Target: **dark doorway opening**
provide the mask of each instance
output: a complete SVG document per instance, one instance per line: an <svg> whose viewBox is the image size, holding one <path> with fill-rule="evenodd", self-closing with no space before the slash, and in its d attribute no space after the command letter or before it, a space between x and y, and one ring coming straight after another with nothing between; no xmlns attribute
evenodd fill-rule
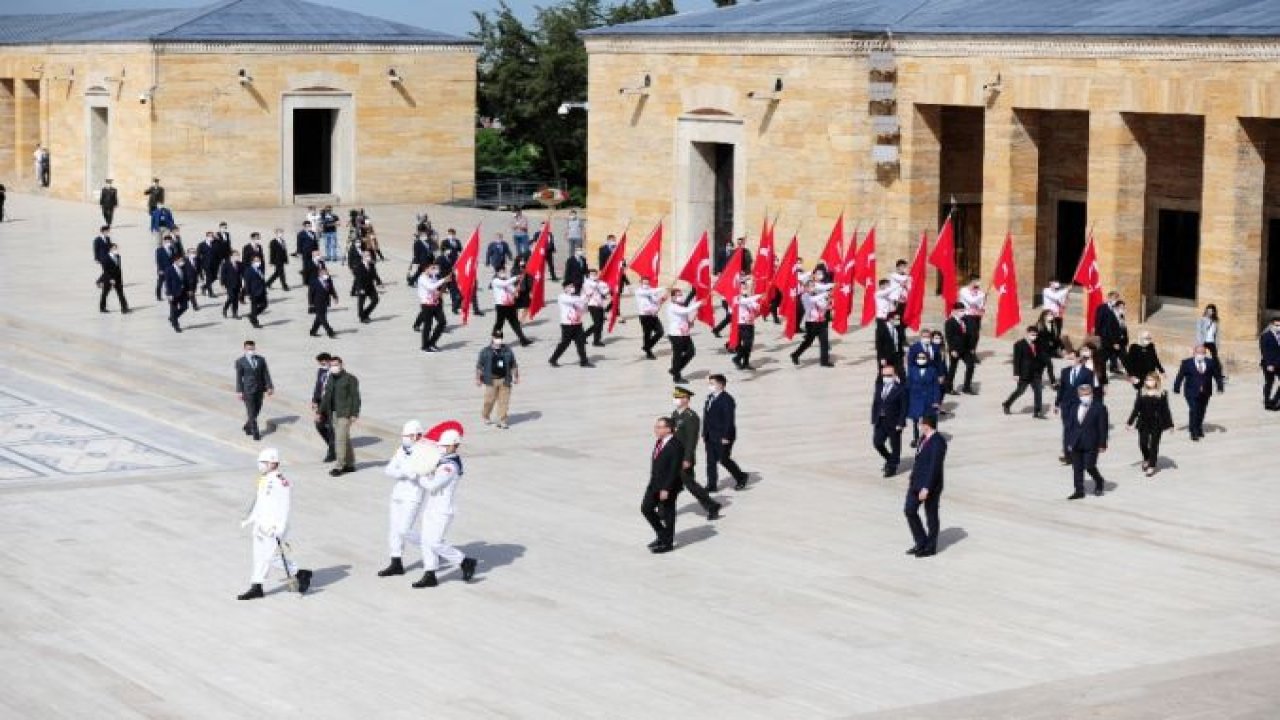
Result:
<svg viewBox="0 0 1280 720"><path fill-rule="evenodd" d="M712 165L715 179L714 212L714 235L715 247L720 247L732 239L734 224L734 145L718 143L713 145Z"/></svg>
<svg viewBox="0 0 1280 720"><path fill-rule="evenodd" d="M1085 247L1087 228L1087 206L1086 202L1060 200L1057 205L1056 237L1054 279L1066 284L1071 283Z"/></svg>
<svg viewBox="0 0 1280 720"><path fill-rule="evenodd" d="M330 194L332 190L333 135L338 113L337 109L294 109L293 114L293 175L295 195Z"/></svg>
<svg viewBox="0 0 1280 720"><path fill-rule="evenodd" d="M1159 215L1156 268L1156 295L1160 297L1195 300L1198 278L1198 264L1200 241L1200 212L1160 209Z"/></svg>
<svg viewBox="0 0 1280 720"><path fill-rule="evenodd" d="M1267 250L1267 265L1265 279L1265 307L1271 310L1280 311L1280 218L1270 220Z"/></svg>
<svg viewBox="0 0 1280 720"><path fill-rule="evenodd" d="M940 230L954 207L954 215L952 219L955 238L956 265L958 282L962 285L966 284L971 276L980 275L981 271L980 263L981 259L982 207L980 203L956 204L955 206L943 204L940 209L938 226ZM941 276L939 272L937 282L937 291L941 293Z"/></svg>

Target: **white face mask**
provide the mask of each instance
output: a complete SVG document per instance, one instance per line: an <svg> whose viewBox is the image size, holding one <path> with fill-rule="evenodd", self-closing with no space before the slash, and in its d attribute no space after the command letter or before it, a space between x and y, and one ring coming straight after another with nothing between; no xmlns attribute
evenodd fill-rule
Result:
<svg viewBox="0 0 1280 720"><path fill-rule="evenodd" d="M709 394L716 394L719 392L719 388L713 384L708 384L708 390Z"/></svg>
<svg viewBox="0 0 1280 720"><path fill-rule="evenodd" d="M680 399L673 399L673 404L677 409L681 408L682 404Z"/></svg>
<svg viewBox="0 0 1280 720"><path fill-rule="evenodd" d="M1154 388L1157 386L1157 382L1153 380L1150 380L1145 383L1146 387L1150 388Z"/></svg>
<svg viewBox="0 0 1280 720"><path fill-rule="evenodd" d="M1092 402L1092 397L1083 397L1079 399L1081 404L1085 407L1089 407Z"/></svg>
<svg viewBox="0 0 1280 720"><path fill-rule="evenodd" d="M341 374L344 369L340 366L330 366L330 373L336 375Z"/></svg>
<svg viewBox="0 0 1280 720"><path fill-rule="evenodd" d="M1196 362L1202 362L1206 359L1206 355L1198 353L1194 355Z"/></svg>
<svg viewBox="0 0 1280 720"><path fill-rule="evenodd" d="M924 357L918 357L916 361L916 365L923 367L928 365L928 359Z"/></svg>
<svg viewBox="0 0 1280 720"><path fill-rule="evenodd" d="M254 269L259 269L262 267L262 263L259 261L254 260L253 265Z"/></svg>
<svg viewBox="0 0 1280 720"><path fill-rule="evenodd" d="M255 351L251 350L245 350L244 354L246 358L253 358L255 355Z"/></svg>
<svg viewBox="0 0 1280 720"><path fill-rule="evenodd" d="M407 452L411 449L414 443L414 439L407 437L402 437L401 444L402 448Z"/></svg>
<svg viewBox="0 0 1280 720"><path fill-rule="evenodd" d="M500 349L504 343L500 340L495 340L492 340L491 345L494 349Z"/></svg>
<svg viewBox="0 0 1280 720"><path fill-rule="evenodd" d="M882 382L887 385L892 384L896 381L896 378L892 376L882 376Z"/></svg>
<svg viewBox="0 0 1280 720"><path fill-rule="evenodd" d="M270 463L263 461L258 461L257 464L258 469L261 474L267 474Z"/></svg>

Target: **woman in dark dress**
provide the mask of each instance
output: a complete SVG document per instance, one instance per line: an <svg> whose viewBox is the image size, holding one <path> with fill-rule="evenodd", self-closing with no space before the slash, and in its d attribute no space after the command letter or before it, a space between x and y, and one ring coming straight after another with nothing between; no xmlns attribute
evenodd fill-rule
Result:
<svg viewBox="0 0 1280 720"><path fill-rule="evenodd" d="M1158 462L1160 442L1163 432L1174 427L1167 393L1162 387L1160 373L1152 372L1145 376L1141 388L1136 395L1133 408L1127 422L1127 428L1138 431L1140 451L1143 457L1142 469L1148 478L1155 473Z"/></svg>
<svg viewBox="0 0 1280 720"><path fill-rule="evenodd" d="M1142 389L1145 379L1153 372L1163 376L1166 372L1161 363L1150 333L1144 330L1140 335L1139 342L1130 345L1124 362L1124 366L1129 375L1129 380L1136 391Z"/></svg>
<svg viewBox="0 0 1280 720"><path fill-rule="evenodd" d="M1051 311L1045 310L1040 315L1037 322L1038 333L1035 343L1037 353L1043 360L1045 371L1051 387L1056 390L1058 385L1058 381L1053 364L1053 359L1061 356L1063 346L1058 326L1054 315Z"/></svg>

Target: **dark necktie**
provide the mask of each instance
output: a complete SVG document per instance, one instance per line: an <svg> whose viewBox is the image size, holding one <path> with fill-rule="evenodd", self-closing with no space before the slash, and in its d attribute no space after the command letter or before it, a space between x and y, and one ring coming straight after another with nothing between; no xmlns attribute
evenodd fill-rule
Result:
<svg viewBox="0 0 1280 720"><path fill-rule="evenodd" d="M656 460L662 448L663 444L662 439L658 439L655 445L652 458Z"/></svg>

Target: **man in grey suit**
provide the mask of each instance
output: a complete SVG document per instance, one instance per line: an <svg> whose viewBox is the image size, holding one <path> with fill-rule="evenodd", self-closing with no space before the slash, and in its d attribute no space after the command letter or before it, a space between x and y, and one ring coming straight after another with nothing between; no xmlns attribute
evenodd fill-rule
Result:
<svg viewBox="0 0 1280 720"><path fill-rule="evenodd" d="M264 394L271 395L274 389L266 360L256 354L256 346L252 339L244 342L244 355L235 362L236 390L239 398L244 402L248 418L242 430L256 440L260 440L260 432L257 419L262 407Z"/></svg>

